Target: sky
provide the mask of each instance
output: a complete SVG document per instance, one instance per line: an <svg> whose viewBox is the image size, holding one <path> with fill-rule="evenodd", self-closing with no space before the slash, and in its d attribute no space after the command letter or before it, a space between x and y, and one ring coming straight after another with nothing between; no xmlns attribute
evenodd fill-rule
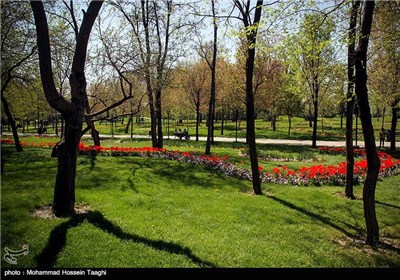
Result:
<svg viewBox="0 0 400 280"><path fill-rule="evenodd" d="M292 9L296 9L295 4L299 5L298 9L302 10L301 1L291 1L285 0L278 3L264 8L261 17L263 24L259 31L262 36L268 35L272 38L276 38L288 32L296 32L298 29L299 18L300 13L293 13ZM233 33L243 27L242 22L233 18L226 20L227 15L231 12L233 6L232 1L224 0L217 1L216 5L218 20L218 31L219 55L234 63L235 59L235 53L238 43L238 37ZM190 60L188 61L200 60L196 50L198 44L197 36L191 35L186 36L193 36L189 40L185 54L178 61ZM117 17L110 17L108 12L109 4L105 2L100 15L104 26L111 26L117 30L121 28L117 24ZM203 26L199 29L205 41L212 41L213 35L213 31L212 18L209 16L204 19ZM200 0L202 13L211 15L211 0ZM93 52L100 43L94 27L91 37L90 45ZM84 5L78 5L82 3L77 0L75 9L78 20L82 18L82 14L81 9L87 7ZM327 1L318 1L321 6L329 10L332 5L336 2L333 0ZM239 16L238 10L234 10L231 16ZM284 13L279 13L280 9L284 7L286 9ZM264 1L264 5L270 3L275 1ZM121 32L120 38L127 33ZM254 0L250 2L254 6L256 2ZM286 15L291 15L291 21ZM186 1L181 0L180 3L186 3ZM307 0L303 0L307 3L311 2ZM186 46L180 46L183 50Z"/></svg>

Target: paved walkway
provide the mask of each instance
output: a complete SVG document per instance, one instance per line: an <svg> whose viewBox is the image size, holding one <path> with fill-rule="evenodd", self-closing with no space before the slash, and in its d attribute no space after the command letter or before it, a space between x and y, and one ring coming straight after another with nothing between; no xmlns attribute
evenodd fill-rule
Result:
<svg viewBox="0 0 400 280"><path fill-rule="evenodd" d="M294 145L299 145L312 146L312 140L276 139L268 139L262 138L260 139L256 139L256 143L267 144L271 144ZM317 140L317 146L341 147L345 147L345 141L327 141ZM132 137L129 135L116 135L100 134L100 138L115 139L127 139ZM235 142L237 138L227 137L214 137L214 142ZM139 139L150 139L148 135L133 135L132 138ZM35 136L38 134L32 133L19 133L20 136ZM245 138L238 138L237 142L245 143L246 142ZM364 141L358 141L357 145L364 148ZM12 134L4 131L2 135L12 136ZM199 137L199 141L206 141L206 137ZM48 136L52 136L56 137L56 134L45 134ZM171 135L170 135L169 139L178 139ZM400 142L396 142L396 147L400 147ZM195 137L192 135L190 141L194 141ZM82 137L91 137L88 133ZM385 142L385 147L389 147L389 143ZM376 142L377 147L379 147L379 141ZM168 136L164 136L164 139L168 139ZM185 139L181 141L186 141Z"/></svg>

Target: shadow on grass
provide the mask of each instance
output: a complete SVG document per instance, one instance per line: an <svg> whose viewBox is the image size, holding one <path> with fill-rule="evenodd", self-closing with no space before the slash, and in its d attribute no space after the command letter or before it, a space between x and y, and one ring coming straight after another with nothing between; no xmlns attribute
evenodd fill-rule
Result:
<svg viewBox="0 0 400 280"><path fill-rule="evenodd" d="M400 209L400 207L395 205L382 202L375 200L375 203L386 206L391 207L398 209Z"/></svg>
<svg viewBox="0 0 400 280"><path fill-rule="evenodd" d="M90 158L90 170L94 170L95 166L96 166L96 162L97 158L96 155L92 155L88 158Z"/></svg>
<svg viewBox="0 0 400 280"><path fill-rule="evenodd" d="M94 226L106 232L115 236L120 239L144 244L159 250L168 252L172 254L178 254L183 255L190 259L194 263L202 267L217 267L213 264L202 260L193 254L189 248L181 246L177 244L160 240L152 240L137 235L124 232L121 228L115 225L104 217L99 211L89 211L88 213L82 214L77 214L73 216L67 221L54 228L50 234L47 245L43 250L36 258L38 268L50 268L54 267L58 255L65 246L66 245L67 231L72 228L78 226L86 220Z"/></svg>
<svg viewBox="0 0 400 280"><path fill-rule="evenodd" d="M352 234L344 228L334 223L327 218L320 215L307 210L297 206L292 203L276 197L272 196L266 196L269 198L281 204L308 216L325 224L343 233L347 236L355 239L358 238L356 235ZM350 227L358 232L361 232L361 229L358 228L353 226L346 223L346 226Z"/></svg>
<svg viewBox="0 0 400 280"><path fill-rule="evenodd" d="M235 179L213 170L209 170L200 165L196 165L195 164L167 161L163 165L162 162L154 163L153 167L154 173L165 181L169 183L171 187L177 186L192 187L200 187L206 189L221 189L227 186L231 186L228 180L234 180L235 187L236 187L242 192L246 192L250 189L248 181Z"/></svg>

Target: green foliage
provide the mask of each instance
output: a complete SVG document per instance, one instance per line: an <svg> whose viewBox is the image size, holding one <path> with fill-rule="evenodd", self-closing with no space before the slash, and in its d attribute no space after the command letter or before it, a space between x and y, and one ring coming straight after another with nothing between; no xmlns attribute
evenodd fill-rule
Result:
<svg viewBox="0 0 400 280"><path fill-rule="evenodd" d="M395 2L389 1L378 2L374 18L373 27L371 33L371 49L369 52L373 55L368 63L369 79L369 88L373 95L374 100L378 107L388 106L391 108L399 108L400 104L400 83L398 78L400 71L400 47L398 42L400 41L400 27L398 22L400 21L400 12Z"/></svg>

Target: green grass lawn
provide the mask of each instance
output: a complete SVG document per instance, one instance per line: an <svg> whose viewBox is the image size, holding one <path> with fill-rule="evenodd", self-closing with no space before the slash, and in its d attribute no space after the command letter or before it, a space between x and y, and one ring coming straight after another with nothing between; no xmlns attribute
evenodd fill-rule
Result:
<svg viewBox="0 0 400 280"><path fill-rule="evenodd" d="M76 184L76 200L78 206L90 207L88 212L70 218L48 219L33 216L35 209L51 204L56 168L56 159L50 157L51 148L26 147L24 152L17 154L12 146L3 145L2 150L4 173L1 178L1 248L20 249L23 244L29 245L29 255L18 257L18 267L237 267L400 267L400 199L399 177L390 177L378 183L376 194L376 206L381 238L385 244L375 250L364 246L356 240L365 236L362 200L351 201L342 197L343 188L330 186L316 187L297 187L281 185L263 184L264 195L256 196L251 193L251 182L236 179L207 171L200 166L153 158L125 157L79 157ZM222 145L215 152L236 154L238 150ZM274 147L281 153L297 153L299 149ZM356 197L361 198L362 186L355 186ZM1 265L6 268L16 267L2 260ZM192 150L197 147L181 147L176 148ZM128 142L119 145L133 145Z"/></svg>

